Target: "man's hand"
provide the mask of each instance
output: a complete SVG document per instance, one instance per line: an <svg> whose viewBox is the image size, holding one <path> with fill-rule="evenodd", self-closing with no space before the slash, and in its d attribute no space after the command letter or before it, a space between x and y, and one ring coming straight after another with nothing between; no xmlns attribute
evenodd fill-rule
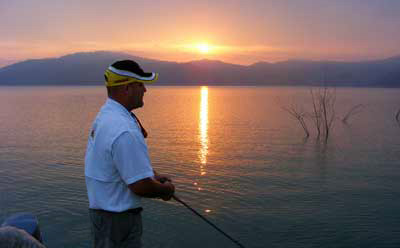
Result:
<svg viewBox="0 0 400 248"><path fill-rule="evenodd" d="M164 181L164 183L161 182L152 177L150 177L138 181L129 185L128 187L136 194L143 197L154 198L160 198L166 201L170 200L170 199L173 195L175 191L175 188L173 184L169 181Z"/></svg>
<svg viewBox="0 0 400 248"><path fill-rule="evenodd" d="M154 179L163 184L163 186L168 188L169 193L164 195L165 196L161 196L161 200L162 199L165 201L169 201L172 197L175 191L175 187L172 183L172 181L168 176L161 174L159 174L154 171L155 177L154 175Z"/></svg>
<svg viewBox="0 0 400 248"><path fill-rule="evenodd" d="M154 178L156 178L154 179L162 183L169 181L167 182L172 182L172 181L167 175L159 174L155 174Z"/></svg>
<svg viewBox="0 0 400 248"><path fill-rule="evenodd" d="M161 197L161 199L165 201L169 201L172 197L173 196L175 191L175 186L170 182L172 181L166 181L162 184L166 187L168 187L169 193L166 194Z"/></svg>

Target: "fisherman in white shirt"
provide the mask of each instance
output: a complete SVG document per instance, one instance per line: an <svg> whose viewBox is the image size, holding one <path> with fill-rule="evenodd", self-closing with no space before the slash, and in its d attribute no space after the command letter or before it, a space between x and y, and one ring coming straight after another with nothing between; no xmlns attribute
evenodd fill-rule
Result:
<svg viewBox="0 0 400 248"><path fill-rule="evenodd" d="M141 217L141 197L158 198L169 200L174 195L175 188L168 177L157 174L152 168L145 141L147 134L137 117L130 111L143 106L143 96L146 91L144 84L157 81L158 73L145 73L135 61L127 60L114 62L106 71L105 75L108 97L107 101L102 107L93 123L89 136L85 160L85 176L89 201L89 213L92 225L93 247L98 248L131 247L141 247L142 224Z"/></svg>

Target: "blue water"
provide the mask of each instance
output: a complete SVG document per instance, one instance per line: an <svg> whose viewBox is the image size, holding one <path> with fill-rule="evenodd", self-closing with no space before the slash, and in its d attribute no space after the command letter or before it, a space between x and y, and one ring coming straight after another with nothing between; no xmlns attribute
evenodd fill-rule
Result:
<svg viewBox="0 0 400 248"><path fill-rule="evenodd" d="M318 141L312 123L307 122L312 135L305 140L302 127L282 109L283 105L293 102L308 111L310 107L309 88L265 87L209 87L205 90L198 87L149 87L145 97L145 106L136 112L149 133L148 144L154 169L172 177L177 189L177 195L247 247L400 247L400 126L395 120L395 113L400 107L400 89L336 88L335 122L328 143ZM88 204L83 173L83 161L90 124L106 97L104 87L0 87L0 221L10 214L27 211L37 214L47 247L90 247L90 229L87 211ZM145 199L143 216L145 247L234 247L236 246L177 202ZM348 110L359 103L365 107L345 124L340 121Z"/></svg>

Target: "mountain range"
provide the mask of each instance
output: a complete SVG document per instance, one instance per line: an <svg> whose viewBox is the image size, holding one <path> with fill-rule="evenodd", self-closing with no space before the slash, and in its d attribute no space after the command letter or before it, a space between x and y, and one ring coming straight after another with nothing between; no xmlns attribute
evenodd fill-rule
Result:
<svg viewBox="0 0 400 248"><path fill-rule="evenodd" d="M400 55L385 59L354 62L291 60L276 63L260 62L248 66L226 63L216 60L200 60L182 63L156 60L139 57L124 53L105 51L75 53L57 58L27 60L0 68L0 85L100 85L104 83L103 73L108 66L117 60L130 59L137 61L145 71L154 71L159 72L159 85L239 85L243 86L252 85L301 86L315 86L326 85L331 86L400 87Z"/></svg>

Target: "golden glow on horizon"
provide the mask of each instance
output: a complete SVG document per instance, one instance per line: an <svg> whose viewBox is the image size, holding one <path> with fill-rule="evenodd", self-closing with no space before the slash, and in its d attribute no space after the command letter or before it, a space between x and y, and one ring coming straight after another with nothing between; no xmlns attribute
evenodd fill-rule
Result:
<svg viewBox="0 0 400 248"><path fill-rule="evenodd" d="M203 86L202 88L201 86L201 94L200 107L199 130L200 136L199 136L201 147L199 151L199 155L200 161L202 165L201 168L200 175L205 175L206 173L203 166L207 163L208 147L208 88L207 86Z"/></svg>
<svg viewBox="0 0 400 248"><path fill-rule="evenodd" d="M197 48L200 52L206 54L204 53L209 53L211 49L211 48L207 43L204 43L196 45Z"/></svg>
<svg viewBox="0 0 400 248"><path fill-rule="evenodd" d="M219 54L221 51L221 47L219 46L212 45L207 42L204 42L200 43L196 43L181 45L177 45L177 47L180 47L183 51L194 54L200 54L205 55L214 54L218 52Z"/></svg>
<svg viewBox="0 0 400 248"><path fill-rule="evenodd" d="M150 59L182 63L203 59L220 60L229 63L247 65L262 61L269 62L276 62L295 59L314 60L329 60L352 61L383 59L400 53L397 41L400 36L396 31L398 23L394 21L392 13L386 13L386 8L391 11L389 3L384 9L376 10L376 4L359 1L351 7L363 11L360 16L352 14L347 4L332 4L333 9L318 1L310 7L309 3L302 3L296 8L287 8L291 4L283 4L279 1L254 1L250 5L240 1L232 2L225 0L223 4L219 2L189 1L183 5L178 1L161 1L156 7L151 4L140 4L140 14L149 18L141 18L137 15L122 19L120 15L138 4L133 1L125 1L112 5L114 11L110 11L109 1L96 1L96 11L87 11L94 7L87 0L77 5L71 4L63 6L62 15L44 15L39 18L35 15L28 15L30 11L36 13L58 13L60 5L48 0L49 4L38 4L33 1L8 1L14 4L0 5L0 20L6 31L0 41L0 63L12 63L7 61L20 61L30 59L52 58L79 52L106 51L114 51ZM369 30L380 30L380 39L375 39L375 33ZM310 18L300 18L306 16L311 16L315 21L310 29ZM158 13L172 13L167 19ZM343 14L344 19L338 20L336 12ZM157 38L154 40L154 27L157 27ZM394 10L398 1L392 1ZM292 22L296 20L294 34ZM291 16L290 22L284 16ZM135 29L125 28L134 25ZM360 36L363 41L360 45ZM246 11L242 11L245 5Z"/></svg>
<svg viewBox="0 0 400 248"><path fill-rule="evenodd" d="M106 51L111 51L124 53L156 60L161 60L174 61L180 63L207 58L208 59L219 60L228 63L247 65L261 61L275 62L285 60L289 58L287 54L290 52L297 53L301 51L292 48L262 45L245 45L223 44L216 40L205 40L201 41L197 40L189 40L177 42L135 42L135 43L123 41L97 42L78 42L66 48L61 46L56 43L48 44L44 42L39 44L35 47L31 47L33 44L17 43L5 43L3 47L0 41L0 54L11 57L17 62L21 60L30 59L38 59L58 57L79 52ZM14 57L10 54L14 54L18 50L18 56ZM14 50L9 48L13 46L18 48ZM335 51L333 47L330 51Z"/></svg>

